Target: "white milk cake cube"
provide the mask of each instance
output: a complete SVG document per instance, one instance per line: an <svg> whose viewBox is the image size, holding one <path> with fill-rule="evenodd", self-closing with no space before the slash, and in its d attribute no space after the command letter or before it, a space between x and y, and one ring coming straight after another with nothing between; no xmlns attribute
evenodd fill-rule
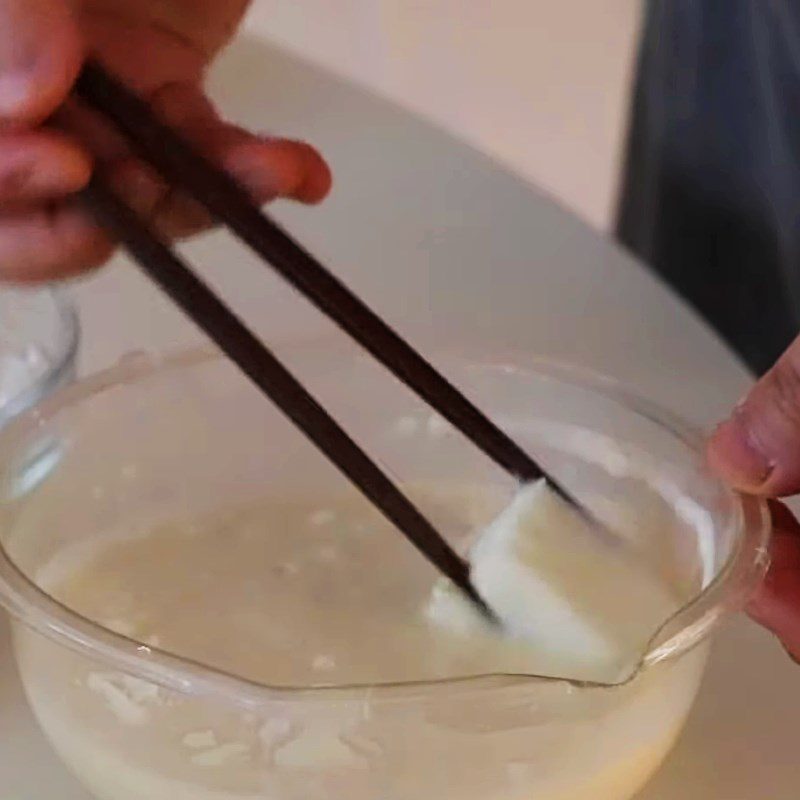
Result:
<svg viewBox="0 0 800 800"><path fill-rule="evenodd" d="M470 551L470 572L473 585L503 623L501 631L507 638L523 641L530 648L531 672L581 680L614 681L627 674L639 659L656 630L676 609L676 601L650 568L622 545L609 542L608 537L555 492L543 480L522 487L507 508L484 530ZM438 584L427 610L428 618L456 634L486 636L492 627L483 620L476 608L451 585Z"/></svg>

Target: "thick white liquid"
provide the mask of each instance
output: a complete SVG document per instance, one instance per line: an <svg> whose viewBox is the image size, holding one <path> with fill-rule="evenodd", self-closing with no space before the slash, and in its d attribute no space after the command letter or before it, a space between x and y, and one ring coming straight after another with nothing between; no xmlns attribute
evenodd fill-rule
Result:
<svg viewBox="0 0 800 800"><path fill-rule="evenodd" d="M384 703L368 689L346 699L294 703L289 699L266 700L262 708L246 709L215 700L177 695L62 650L32 634L18 632L21 672L35 712L65 760L102 800L289 800L346 796L354 800L414 800L422 796L543 800L622 800L638 789L670 748L693 697L703 657L701 653L647 675L622 689L583 692L565 684L537 681L491 694L431 696L412 703ZM84 615L142 643L272 686L368 685L501 673L546 673L546 652L492 635L463 637L430 625L422 612L436 574L375 511L358 499L338 498L271 502L200 520L180 521L154 528L145 535L112 539L101 546L63 555L43 570L38 579L61 601ZM446 530L463 510L463 496L438 499L434 522ZM477 504L471 523L494 512Z"/></svg>

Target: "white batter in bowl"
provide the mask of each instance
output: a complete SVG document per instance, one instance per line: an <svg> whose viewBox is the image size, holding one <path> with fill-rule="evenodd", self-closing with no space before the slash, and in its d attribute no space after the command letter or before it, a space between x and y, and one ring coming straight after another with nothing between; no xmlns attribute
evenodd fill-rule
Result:
<svg viewBox="0 0 800 800"><path fill-rule="evenodd" d="M677 614L665 615L631 680L613 689L530 675L537 667L517 646L477 648L430 626L422 611L436 576L416 552L350 492L345 482L223 359L192 353L162 362L139 359L67 390L0 435L2 494L0 597L16 617L15 644L26 692L42 727L65 762L96 796L106 800L331 798L415 800L420 797L549 800L625 800L633 795L660 763L680 731L702 675L707 637L722 615L740 606L763 571L767 516L761 504L735 496L705 473L694 439L662 413L595 379L543 364L527 370L442 359L443 370L593 509L675 596ZM515 492L515 484L369 361L318 351L284 356L326 405L394 474L453 544L463 547ZM59 444L60 462L44 481L29 480L30 457L45 440ZM620 595L636 602L631 586L619 586Z"/></svg>

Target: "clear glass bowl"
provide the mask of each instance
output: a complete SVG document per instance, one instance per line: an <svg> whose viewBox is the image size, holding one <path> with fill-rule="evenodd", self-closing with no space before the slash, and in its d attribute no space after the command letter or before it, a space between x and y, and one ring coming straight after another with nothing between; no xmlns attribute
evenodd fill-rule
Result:
<svg viewBox="0 0 800 800"><path fill-rule="evenodd" d="M0 289L0 427L16 415L29 408L73 378L79 340L79 324L74 308L61 291L54 289L16 289L7 287Z"/></svg>
<svg viewBox="0 0 800 800"><path fill-rule="evenodd" d="M36 584L42 568L64 549L147 521L212 511L224 503L258 499L264 492L323 491L342 484L342 478L227 361L212 353L196 352L163 359L138 356L57 394L0 432L0 600L13 614L15 651L30 704L62 760L101 800L330 800L417 800L423 797L465 800L624 800L631 797L657 768L680 732L703 673L708 637L722 617L740 608L765 571L769 518L762 502L733 494L704 470L699 438L669 415L603 379L551 363L488 363L441 355L441 368L660 571L682 597L684 607L655 634L635 676L622 686L604 688L533 676L492 675L425 683L298 689L265 686L184 659L105 629L59 604ZM353 434L403 483L479 481L512 489L512 482L374 363L324 347L286 354L295 371ZM456 541L469 533L446 531Z"/></svg>

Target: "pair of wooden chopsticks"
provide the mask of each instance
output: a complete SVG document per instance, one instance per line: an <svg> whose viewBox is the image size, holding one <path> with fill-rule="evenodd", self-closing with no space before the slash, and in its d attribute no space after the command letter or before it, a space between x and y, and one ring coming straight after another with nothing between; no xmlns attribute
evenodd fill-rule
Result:
<svg viewBox="0 0 800 800"><path fill-rule="evenodd" d="M132 148L165 178L194 197L339 326L493 460L520 481L532 481L547 476L528 455L319 262L254 204L245 190L154 116L148 105L96 61L87 61L75 87L80 100L109 120L127 138ZM438 569L488 612L470 581L467 564L346 432L206 284L109 189L97 174L82 196L100 223L117 237L143 270L378 508ZM558 483L549 478L551 486L574 505L579 506Z"/></svg>

